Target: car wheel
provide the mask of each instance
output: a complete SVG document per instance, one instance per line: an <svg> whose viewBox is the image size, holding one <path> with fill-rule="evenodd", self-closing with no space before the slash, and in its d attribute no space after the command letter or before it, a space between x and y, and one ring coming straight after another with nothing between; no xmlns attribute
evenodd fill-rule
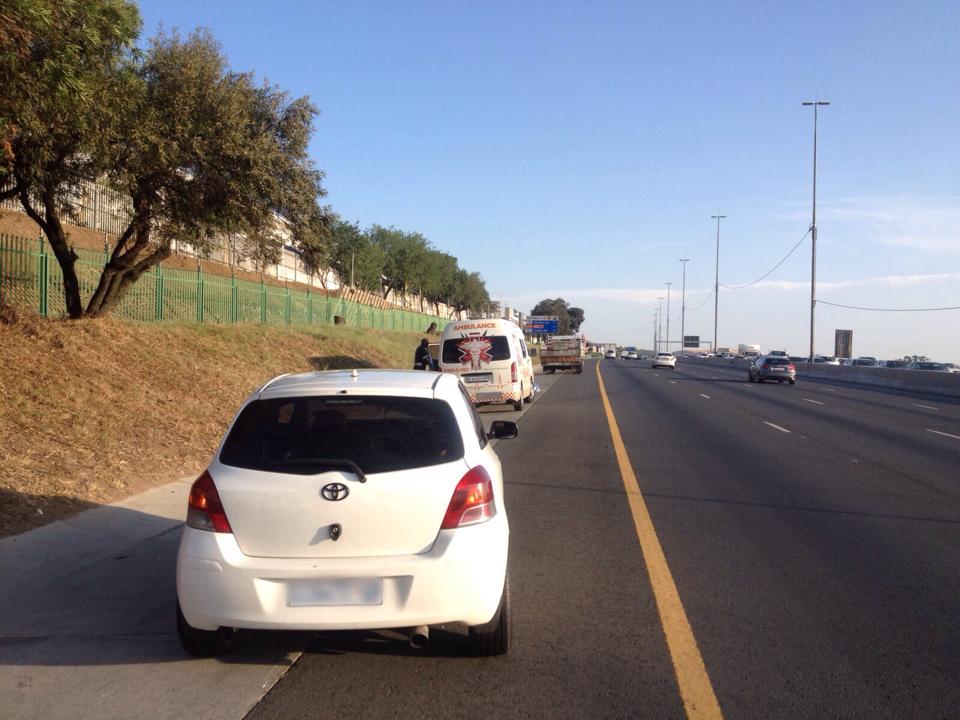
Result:
<svg viewBox="0 0 960 720"><path fill-rule="evenodd" d="M471 654L478 657L483 657L507 654L509 647L511 623L509 576L504 581L504 587L499 606L492 620L484 625L469 627L469 644Z"/></svg>
<svg viewBox="0 0 960 720"><path fill-rule="evenodd" d="M521 398L521 399L516 401L512 403L514 411L521 411L523 408L523 399Z"/></svg>
<svg viewBox="0 0 960 720"><path fill-rule="evenodd" d="M214 631L208 631L195 628L188 624L182 612L178 601L176 606L177 622L177 633L183 649L189 654L198 657L211 657L225 654L231 649L236 637L236 630L232 628L221 627Z"/></svg>
<svg viewBox="0 0 960 720"><path fill-rule="evenodd" d="M796 379L792 379L789 381L791 385L795 385L797 381Z"/></svg>

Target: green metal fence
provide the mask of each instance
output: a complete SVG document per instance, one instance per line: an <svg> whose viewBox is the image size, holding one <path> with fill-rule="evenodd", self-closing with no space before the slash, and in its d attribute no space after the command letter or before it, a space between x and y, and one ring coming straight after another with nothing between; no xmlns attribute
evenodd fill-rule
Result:
<svg viewBox="0 0 960 720"><path fill-rule="evenodd" d="M152 273L146 273L132 286L112 316L139 321L174 320L184 322L213 323L256 323L278 325L334 324L336 317L342 317L347 325L389 330L423 331L433 321L441 330L448 321L433 316L396 309L382 309L312 292L216 275L157 266ZM0 234L0 300L14 306L38 312L42 317L60 317L66 315L61 268L44 238L32 239ZM82 297L87 299L93 293L108 257L104 252L78 250L76 269Z"/></svg>

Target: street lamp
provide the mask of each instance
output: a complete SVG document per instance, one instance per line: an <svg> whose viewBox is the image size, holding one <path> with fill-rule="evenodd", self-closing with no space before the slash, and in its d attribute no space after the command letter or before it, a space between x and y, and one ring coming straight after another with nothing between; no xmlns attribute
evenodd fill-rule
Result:
<svg viewBox="0 0 960 720"><path fill-rule="evenodd" d="M681 326L681 354L682 354L685 346L684 342L685 338L685 275L686 263L690 261L689 259L681 259L679 260L682 264L683 271L682 290L682 303Z"/></svg>
<svg viewBox="0 0 960 720"><path fill-rule="evenodd" d="M658 337L657 346L655 350L657 352L661 351L662 339L662 305L663 297L658 297Z"/></svg>
<svg viewBox="0 0 960 720"><path fill-rule="evenodd" d="M717 220L716 249L715 291L715 311L714 334L714 352L716 355L717 349L717 328L719 283L718 279L719 265L719 249L720 227L720 220L728 217L724 215L712 215L711 218Z"/></svg>
<svg viewBox="0 0 960 720"><path fill-rule="evenodd" d="M673 283L671 282L666 282L667 290L667 309L666 326L667 330L666 335L666 351L669 352L670 350L670 331L669 327L670 321L670 288Z"/></svg>
<svg viewBox="0 0 960 720"><path fill-rule="evenodd" d="M817 236L816 213L816 189L817 167L817 129L818 107L831 105L829 101L815 100L817 101L803 101L802 106L812 106L814 110L813 168L813 198L812 202L811 243L812 248L811 259L811 295L810 318L810 337L809 362L813 363L814 352L815 307L816 299L816 246Z"/></svg>
<svg viewBox="0 0 960 720"><path fill-rule="evenodd" d="M653 352L656 353L657 343L657 327L658 315L656 310L654 310L653 315Z"/></svg>

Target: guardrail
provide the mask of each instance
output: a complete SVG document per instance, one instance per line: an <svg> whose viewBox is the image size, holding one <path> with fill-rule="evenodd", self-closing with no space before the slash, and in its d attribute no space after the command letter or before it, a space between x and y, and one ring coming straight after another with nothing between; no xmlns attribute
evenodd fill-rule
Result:
<svg viewBox="0 0 960 720"><path fill-rule="evenodd" d="M849 366L836 366L817 364L795 363L798 379L809 378L825 379L837 382L960 398L960 373L954 373L894 368ZM732 366L742 368L745 374L750 363L746 360L703 359L703 362Z"/></svg>

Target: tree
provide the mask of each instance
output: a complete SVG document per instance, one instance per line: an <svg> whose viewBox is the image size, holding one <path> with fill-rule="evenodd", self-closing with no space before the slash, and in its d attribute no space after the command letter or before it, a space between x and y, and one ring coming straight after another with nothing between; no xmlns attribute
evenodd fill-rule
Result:
<svg viewBox="0 0 960 720"><path fill-rule="evenodd" d="M275 86L254 84L253 75L231 72L220 48L207 33L198 31L187 38L160 33L142 54L131 49L140 24L135 6L121 0L14 0L14 13L0 12L0 23L23 30L12 41L0 43L2 70L10 70L14 85L0 105L0 137L6 149L3 181L12 182L24 210L43 230L61 267L68 315L74 318L107 314L141 275L170 255L172 241L186 241L201 254L210 249L216 237L228 232L243 237L243 252L261 264L277 260L284 242L292 243L314 259L324 257L332 214L317 202L323 196L322 175L309 158L307 148L317 110L306 98L292 100ZM92 297L84 308L75 268L77 255L69 245L62 221L71 219L71 198L82 182L102 177L129 194L133 206L129 223L117 240Z"/></svg>
<svg viewBox="0 0 960 720"><path fill-rule="evenodd" d="M331 266L342 280L370 292L382 293L382 279L384 263L383 249L372 241L368 233L362 231L356 223L351 223L338 219L333 225L331 231Z"/></svg>
<svg viewBox="0 0 960 720"><path fill-rule="evenodd" d="M583 309L569 306L567 302L561 298L541 300L531 311L530 315L540 315L557 316L559 320L559 334L563 335L577 333L585 318Z"/></svg>
<svg viewBox="0 0 960 720"><path fill-rule="evenodd" d="M163 33L152 39L142 62L137 65L129 83L129 102L119 128L110 179L130 195L133 207L132 219L116 243L85 313L92 316L108 312L144 273L170 255L172 241L187 242L201 255L225 232L240 235L244 253L261 265L277 261L285 241L305 250L313 263L323 255L329 238L330 213L317 202L324 194L322 176L308 156L307 148L317 110L305 97L293 100L275 86L254 84L252 75L231 72L218 44L203 30L186 37Z"/></svg>
<svg viewBox="0 0 960 720"><path fill-rule="evenodd" d="M466 311L478 311L486 307L490 300L484 282L477 271L471 273L459 268L454 276L453 292L448 302L453 308L454 313Z"/></svg>
<svg viewBox="0 0 960 720"><path fill-rule="evenodd" d="M0 76L3 82L0 104L0 141L3 160L0 183L7 188L0 197L17 197L26 212L43 230L63 271L67 309L72 318L83 314L75 265L78 256L68 244L62 220L71 218L70 198L84 180L102 173L120 108L133 44L141 22L135 5L124 0L8 0L0 14Z"/></svg>
<svg viewBox="0 0 960 720"><path fill-rule="evenodd" d="M396 294L404 294L411 290L418 290L424 279L424 266L429 246L428 240L418 233L408 233L392 227L386 228L375 224L369 231L370 239L383 250L384 258L383 276L384 286L383 297L387 298L392 290Z"/></svg>

